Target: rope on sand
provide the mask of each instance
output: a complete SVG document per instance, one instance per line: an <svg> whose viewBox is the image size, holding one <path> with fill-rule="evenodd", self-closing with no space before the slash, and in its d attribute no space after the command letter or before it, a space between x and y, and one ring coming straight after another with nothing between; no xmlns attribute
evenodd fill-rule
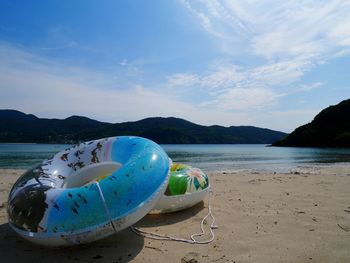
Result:
<svg viewBox="0 0 350 263"><path fill-rule="evenodd" d="M207 215L203 218L200 224L201 232L201 233L192 234L189 239L181 238L168 235L163 235L145 231L139 228L132 226L130 228L134 233L142 237L158 240L163 240L172 241L183 242L193 244L208 244L212 242L215 238L215 235L213 230L218 228L218 225L214 224L216 220L212 213L211 205L211 201L212 191L209 192L208 203L208 211ZM207 222L206 221L209 216L212 218L212 222L210 226L210 238L206 240L199 240L195 238L197 238L205 235L204 222Z"/></svg>

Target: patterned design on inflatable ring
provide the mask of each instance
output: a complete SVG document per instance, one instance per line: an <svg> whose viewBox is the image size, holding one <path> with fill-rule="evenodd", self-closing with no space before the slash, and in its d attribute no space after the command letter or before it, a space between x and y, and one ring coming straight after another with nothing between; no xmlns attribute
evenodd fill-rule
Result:
<svg viewBox="0 0 350 263"><path fill-rule="evenodd" d="M208 177L201 169L192 167L188 165L178 163L174 163L171 167L171 173L167 189L165 195L169 196L173 196L185 194L190 194L202 190L206 189L209 185Z"/></svg>
<svg viewBox="0 0 350 263"><path fill-rule="evenodd" d="M202 201L205 197L210 188L209 180L208 177L201 169L192 167L188 165L178 163L174 163L171 167L170 171L171 171L168 185L166 190L164 194L159 201L151 213L165 213L179 211L193 206Z"/></svg>
<svg viewBox="0 0 350 263"><path fill-rule="evenodd" d="M65 150L46 160L36 167L29 170L16 181L9 195L8 206L9 224L17 233L32 242L49 246L60 246L90 242L108 236L133 224L139 220L151 210L165 191L169 176L169 158L160 146L150 140L139 137L122 136L102 139L83 143Z"/></svg>

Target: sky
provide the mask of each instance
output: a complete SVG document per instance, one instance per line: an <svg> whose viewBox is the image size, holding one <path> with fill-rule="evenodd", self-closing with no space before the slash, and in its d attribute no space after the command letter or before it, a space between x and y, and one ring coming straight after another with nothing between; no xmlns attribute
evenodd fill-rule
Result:
<svg viewBox="0 0 350 263"><path fill-rule="evenodd" d="M138 120L154 116L183 118L199 124L231 126L248 125L290 132L299 126L310 122L320 110L350 97L350 0L286 0L282 1L262 0L151 0L124 0L114 1L72 0L31 1L1 0L0 5L0 109L17 109L44 118L66 118L74 114L112 123Z"/></svg>

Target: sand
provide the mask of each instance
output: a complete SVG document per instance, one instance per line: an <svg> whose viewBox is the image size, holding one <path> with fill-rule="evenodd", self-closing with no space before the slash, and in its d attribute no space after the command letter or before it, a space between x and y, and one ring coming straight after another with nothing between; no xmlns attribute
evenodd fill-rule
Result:
<svg viewBox="0 0 350 263"><path fill-rule="evenodd" d="M0 262L7 262L136 262L281 262L350 262L350 166L336 166L302 167L286 173L273 173L245 171L209 173L210 179L213 188L212 209L219 228L215 230L216 237L213 243L205 245L196 245L167 241L152 240L138 236L128 229L103 240L82 246L59 249L51 249L30 244L15 234L10 228L7 222L6 208L7 196L12 185L23 171L4 169L0 170ZM144 230L187 238L190 234L198 232L200 220L207 214L207 199L189 210L171 214L147 216L136 225Z"/></svg>

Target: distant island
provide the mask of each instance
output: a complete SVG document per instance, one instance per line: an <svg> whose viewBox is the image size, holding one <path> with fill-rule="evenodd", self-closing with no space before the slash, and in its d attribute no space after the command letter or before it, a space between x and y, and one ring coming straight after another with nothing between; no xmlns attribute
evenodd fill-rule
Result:
<svg viewBox="0 0 350 263"><path fill-rule="evenodd" d="M216 125L210 126L203 126L182 119L171 117L167 118L155 117L133 122L115 123L116 124L102 122L79 116L74 116L64 119L53 119L39 118L34 115L24 113L19 111L5 109L7 110L0 110L0 142L13 143L66 143L70 144L95 139L113 136L130 135L146 137L160 144L270 144L288 135L282 132L250 126L237 126L225 127Z"/></svg>
<svg viewBox="0 0 350 263"><path fill-rule="evenodd" d="M286 137L272 144L274 146L310 147L350 147L350 99L343 101L336 105L328 107L315 116L312 122L299 127Z"/></svg>

